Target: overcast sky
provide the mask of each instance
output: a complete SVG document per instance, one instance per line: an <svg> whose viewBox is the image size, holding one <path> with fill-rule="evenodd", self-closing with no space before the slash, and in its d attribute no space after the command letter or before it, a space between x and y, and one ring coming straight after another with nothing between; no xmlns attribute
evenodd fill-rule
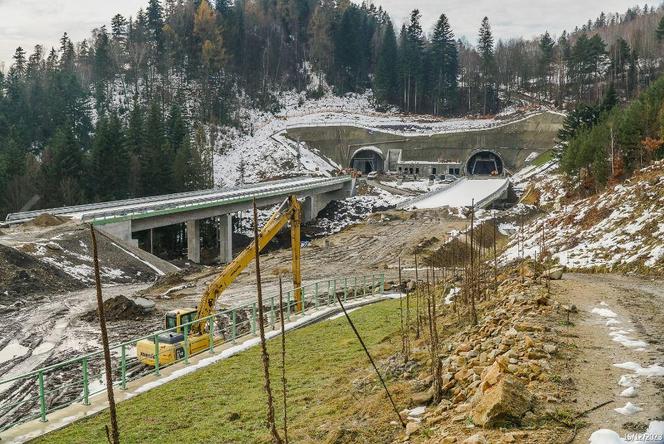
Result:
<svg viewBox="0 0 664 444"><path fill-rule="evenodd" d="M437 0L375 0L376 4L384 5L398 25L407 19L410 10L417 7L422 11L424 28L428 33L442 11L447 14L457 37L464 36L474 43L482 16L489 16L496 38L506 38L518 36L532 37L548 29L552 34L558 34L564 29L571 29L598 15L603 10L607 12L623 12L638 0L451 0L444 2ZM37 43L48 47L56 45L62 33L66 31L76 41L88 37L91 29L109 23L112 16L118 12L126 16L134 15L137 10L147 4L146 0L0 0L0 63L5 62L6 69L17 46L22 46L29 54Z"/></svg>

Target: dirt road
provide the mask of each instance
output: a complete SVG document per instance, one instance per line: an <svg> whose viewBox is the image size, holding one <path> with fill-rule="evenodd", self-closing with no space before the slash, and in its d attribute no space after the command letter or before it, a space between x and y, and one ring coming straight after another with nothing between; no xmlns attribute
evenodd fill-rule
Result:
<svg viewBox="0 0 664 444"><path fill-rule="evenodd" d="M593 275L567 274L564 280L555 283L555 292L561 302L576 305L580 312L571 318L573 326L569 327L565 340L578 358L575 363L568 367L568 374L560 376L569 380L570 388L568 410L576 412L582 412L611 401L582 418L588 425L579 430L572 443L588 443L592 434L601 429L610 429L623 438L629 438L629 433L644 433L654 421L664 421L664 326L664 282L619 275ZM595 443L611 442L605 435Z"/></svg>

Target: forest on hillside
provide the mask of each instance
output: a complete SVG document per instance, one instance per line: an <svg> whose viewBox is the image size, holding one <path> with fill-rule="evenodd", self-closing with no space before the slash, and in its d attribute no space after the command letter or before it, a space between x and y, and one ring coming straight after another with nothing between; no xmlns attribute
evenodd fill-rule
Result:
<svg viewBox="0 0 664 444"><path fill-rule="evenodd" d="M443 12L432 30L423 30L419 10L415 10L400 28L393 25L388 12L368 2L358 5L347 0L152 0L133 17L113 16L108 25L94 29L88 39L75 43L64 33L57 48L17 48L8 71L0 74L0 216L26 207L41 208L213 187L210 131L240 125L238 110L242 103L267 111L279 110L278 91L303 90L311 100L327 94L325 84L337 95L372 90L376 108L442 116L491 115L516 102L540 103L571 110L580 103L599 104L609 91L619 103L635 97L659 75L664 46L664 10L648 6L631 8L623 14L606 14L556 38L546 30L536 39L516 38L495 42L488 17L478 24L478 38L473 43L457 37Z"/></svg>

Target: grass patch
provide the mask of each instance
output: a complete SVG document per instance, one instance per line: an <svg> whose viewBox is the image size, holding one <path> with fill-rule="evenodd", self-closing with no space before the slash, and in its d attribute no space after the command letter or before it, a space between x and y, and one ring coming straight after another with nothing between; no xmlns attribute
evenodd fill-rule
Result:
<svg viewBox="0 0 664 444"><path fill-rule="evenodd" d="M292 442L391 442L401 427L390 424L396 417L347 321L343 317L287 333L287 372L289 396L289 437ZM118 417L122 443L226 442L249 443L270 441L265 425L266 410L259 347L254 348L119 404ZM387 301L354 311L351 315L374 358L381 359L394 353L400 348L399 325L399 301ZM41 443L106 443L104 425L109 423L108 412L103 412L37 439ZM283 417L280 376L280 340L271 340L269 345L273 390L276 402L276 415L280 424ZM401 409L411 393L405 382L388 380L388 384Z"/></svg>
<svg viewBox="0 0 664 444"><path fill-rule="evenodd" d="M537 157L535 159L532 163L534 165L539 167L552 160L554 155L554 151L553 150L549 150L542 153Z"/></svg>

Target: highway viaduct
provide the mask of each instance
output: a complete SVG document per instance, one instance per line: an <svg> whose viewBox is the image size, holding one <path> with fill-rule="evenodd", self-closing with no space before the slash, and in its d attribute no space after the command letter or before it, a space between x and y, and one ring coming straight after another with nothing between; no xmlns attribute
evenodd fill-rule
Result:
<svg viewBox="0 0 664 444"><path fill-rule="evenodd" d="M355 180L349 176L328 178L303 177L267 182L228 189L216 189L76 206L9 214L4 224L17 224L29 221L44 213L65 217L82 222L92 223L101 230L123 241L137 246L138 242L131 237L134 233L182 223L186 224L188 259L199 264L201 260L201 238L200 221L209 218L219 218L220 260L224 264L232 261L232 214L252 209L254 197L259 208L269 207L280 203L291 194L303 200L303 223L315 219L319 212L332 201L346 198L353 194Z"/></svg>

